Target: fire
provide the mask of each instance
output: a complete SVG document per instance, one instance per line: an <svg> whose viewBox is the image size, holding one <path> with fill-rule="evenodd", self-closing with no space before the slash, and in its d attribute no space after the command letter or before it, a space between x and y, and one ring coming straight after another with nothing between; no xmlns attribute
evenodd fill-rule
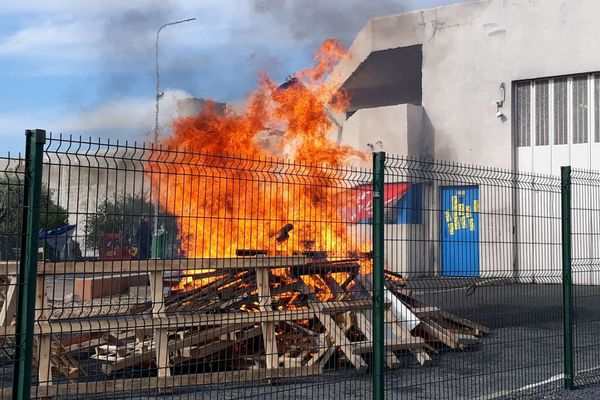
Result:
<svg viewBox="0 0 600 400"><path fill-rule="evenodd" d="M292 254L293 250L302 249L302 242L311 241L316 249L340 256L356 248L355 242L350 249L346 220L339 210L348 204L348 185L334 168L344 167L352 156L365 157L362 153L348 146L336 143L331 137L334 129L329 113L344 111L348 101L347 95L338 93L339 83L330 74L336 64L349 55L335 40L326 40L316 53L314 67L299 72L280 87L266 74L262 74L259 87L249 95L243 112L227 109L223 114L208 106L198 116L176 119L172 125L172 134L163 140L162 145L176 150L154 153L149 162L154 194L165 209L177 217L182 248L189 258L235 257L237 249L261 249L273 254ZM187 285L202 286L211 283L210 279L197 281L189 279L177 286L183 289ZM276 240L279 230L289 224L293 227L287 234L286 240ZM273 162L273 157L289 161Z"/></svg>

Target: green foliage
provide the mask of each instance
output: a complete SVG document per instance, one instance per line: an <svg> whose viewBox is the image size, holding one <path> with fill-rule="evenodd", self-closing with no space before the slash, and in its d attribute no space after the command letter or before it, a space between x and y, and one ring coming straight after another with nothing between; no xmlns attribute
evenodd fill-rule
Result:
<svg viewBox="0 0 600 400"><path fill-rule="evenodd" d="M153 225L155 211L151 202L140 195L122 194L117 199L104 201L98 207L96 213L90 214L87 219L85 228L86 244L87 248L93 250L97 249L100 239L107 233L120 233L127 239L133 239L143 217L147 217L152 227ZM159 210L158 223L167 231L176 235L177 231L176 218Z"/></svg>
<svg viewBox="0 0 600 400"><path fill-rule="evenodd" d="M20 243L20 239L24 196L24 183L22 178L15 175L7 175L0 179L0 240L2 249L2 253L6 254L10 249L18 247ZM51 230L68 224L68 213L66 209L55 203L53 199L54 191L48 189L45 185L42 187L40 211L40 229L45 230Z"/></svg>

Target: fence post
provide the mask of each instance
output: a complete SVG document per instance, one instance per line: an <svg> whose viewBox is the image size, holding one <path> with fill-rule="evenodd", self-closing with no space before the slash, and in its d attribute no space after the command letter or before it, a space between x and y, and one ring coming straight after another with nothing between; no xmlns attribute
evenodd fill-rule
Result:
<svg viewBox="0 0 600 400"><path fill-rule="evenodd" d="M564 328L564 385L566 389L573 389L574 385L573 335L573 314L572 291L572 276L571 263L572 259L571 246L571 166L563 166L561 169L561 198L562 220L562 277L563 299Z"/></svg>
<svg viewBox="0 0 600 400"><path fill-rule="evenodd" d="M384 396L384 365L385 361L384 340L384 203L385 163L385 152L378 152L373 154L373 233L372 237L373 241L373 299L374 303L373 324L373 400L383 400Z"/></svg>
<svg viewBox="0 0 600 400"><path fill-rule="evenodd" d="M16 328L14 370L12 393L12 398L16 400L26 400L30 399L33 352L33 340L38 250L38 239L43 159L43 154L46 132L42 130L26 130L26 146L23 215L21 231L21 246L18 279L18 292L16 317Z"/></svg>

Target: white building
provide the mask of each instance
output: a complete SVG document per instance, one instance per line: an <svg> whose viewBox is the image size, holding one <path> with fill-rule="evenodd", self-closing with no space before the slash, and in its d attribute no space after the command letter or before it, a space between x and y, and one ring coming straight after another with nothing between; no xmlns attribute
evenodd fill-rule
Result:
<svg viewBox="0 0 600 400"><path fill-rule="evenodd" d="M357 35L350 49L351 58L338 66L333 75L352 96L343 129L343 141L365 150L378 149L391 153L529 172L558 175L562 165L600 170L600 53L597 39L600 35L600 2L593 0L482 0L372 19ZM466 177L465 184L433 182L423 191L424 213L428 216L420 225L388 226L389 247L388 257L397 269L407 273L430 273L454 276L507 276L539 280L559 272L560 263L560 195L535 188L533 177L527 190L508 190L479 183ZM461 196L477 201L480 214L474 234L462 236L459 259L448 261L445 253L450 225L454 225ZM579 245L574 256L591 257L591 248ZM473 261L474 266L451 265ZM467 201L462 207L474 207Z"/></svg>
<svg viewBox="0 0 600 400"><path fill-rule="evenodd" d="M600 76L600 55L596 38L600 37L600 3L594 0L485 0L460 3L444 7L376 18L372 20L359 32L350 49L352 58L338 67L334 74L351 94L350 116L345 123L343 140L361 147L381 141L387 152L420 156L425 154L440 159L544 173L558 174L561 165L570 164L580 168L600 167L600 120L599 116Z"/></svg>

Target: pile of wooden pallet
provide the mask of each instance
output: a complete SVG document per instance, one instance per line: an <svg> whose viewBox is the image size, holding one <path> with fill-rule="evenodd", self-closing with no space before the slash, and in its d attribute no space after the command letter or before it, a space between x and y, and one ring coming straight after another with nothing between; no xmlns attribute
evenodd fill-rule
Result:
<svg viewBox="0 0 600 400"><path fill-rule="evenodd" d="M36 347L34 355L40 386L35 388L40 396L60 396L74 390L81 394L97 393L135 387L167 389L179 386L262 380L269 381L320 374L327 368L341 368L348 364L362 372L368 367L373 339L372 316L372 278L365 266L371 260L354 258L330 260L322 254L303 254L291 256L271 256L261 255L214 259L134 260L114 262L92 261L52 263L40 261L38 265L37 318L34 328ZM385 349L388 368L401 366L400 357L407 354L423 366L430 362L432 353L440 344L457 350L476 342L479 336L489 333L489 329L443 310L420 303L405 287L405 281L396 274L387 271L385 295ZM128 315L98 315L93 317L52 319L44 283L45 275L102 274L109 270L113 273L149 273L151 301L130 307ZM4 315L1 336L8 338L15 333L13 323L16 264L2 269L10 281L0 316ZM86 372L74 360L83 360L88 356L115 379L87 381ZM155 377L119 378L119 371L140 368L157 371ZM166 271L181 271L184 280L174 287L164 286ZM76 381L65 385L53 379L53 372ZM8 350L15 345L6 341L2 348ZM10 389L4 389L1 396L10 396Z"/></svg>
<svg viewBox="0 0 600 400"><path fill-rule="evenodd" d="M160 298L163 291L159 288L153 288L159 297L146 304L132 307L130 312L135 315L151 312L156 315L204 314L219 318L219 323L200 326L169 327L153 325L109 333L103 336L103 343L95 348L92 358L102 362L102 370L109 374L132 367L154 365L167 376L175 366L218 364L226 370L267 370L279 368L303 368L301 375L320 373L335 353L337 363L348 363L361 372L367 367L366 355L372 351L373 330L372 325L371 276L361 274L359 260L354 258L332 260L296 256L293 265L277 265L277 257L239 257L233 270L219 269L202 270L188 276L186 281ZM479 336L490 332L487 328L418 302L404 287L404 279L390 272L386 274L385 348L387 365L392 368L400 366L399 353L412 354L421 365L429 363L432 342L440 342L454 349L462 348L476 342ZM163 348L157 348L157 330L165 330ZM277 320L264 319L265 314L279 312ZM257 259L265 261L268 266L253 267ZM156 356L162 353L164 357L162 365ZM240 320L241 312L246 315Z"/></svg>
<svg viewBox="0 0 600 400"><path fill-rule="evenodd" d="M41 382L51 382L53 372L70 379L74 379L85 375L85 371L80 367L76 359L66 351L62 342L56 334L40 336L34 336L33 345L33 367L39 370L38 376ZM17 276L18 266L17 262L6 261L0 264L0 285L4 290L0 291L0 328L4 331L0 336L0 356L10 360L14 360L16 343L13 330L16 323L16 317L18 281ZM47 321L48 304L45 283L45 276L41 273L36 280L36 321ZM43 259L43 249L40 247L38 256Z"/></svg>

